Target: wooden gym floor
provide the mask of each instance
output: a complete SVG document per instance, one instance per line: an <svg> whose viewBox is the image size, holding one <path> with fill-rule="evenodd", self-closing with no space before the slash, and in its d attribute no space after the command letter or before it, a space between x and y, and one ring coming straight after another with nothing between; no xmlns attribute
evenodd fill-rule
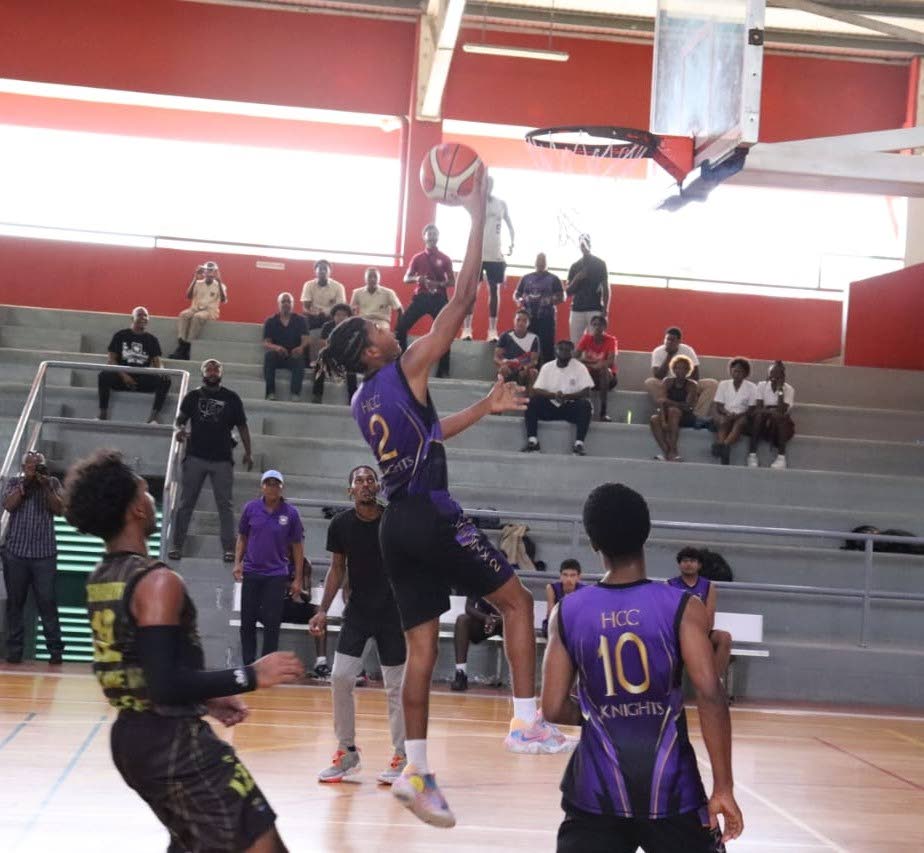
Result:
<svg viewBox="0 0 924 853"><path fill-rule="evenodd" d="M250 695L251 719L226 733L279 815L278 827L290 850L362 853L369 851L553 851L556 828L561 816L557 787L567 757L507 755L501 742L508 723L509 701L504 693L434 694L432 705L430 758L459 823L452 831L435 830L419 823L373 780L391 754L381 688L358 689L358 742L364 758L360 784L318 785L315 774L327 764L334 747L329 688L307 684ZM780 707L743 706L733 707L735 789L746 820L746 833L729 851L846 851L864 853L924 850L924 715ZM0 668L0 850L10 853L78 853L103 850L164 851L168 836L142 802L119 779L109 756L108 727L113 716L84 665L66 665L58 675L39 664ZM708 769L694 709L689 711L692 735L707 777Z"/></svg>

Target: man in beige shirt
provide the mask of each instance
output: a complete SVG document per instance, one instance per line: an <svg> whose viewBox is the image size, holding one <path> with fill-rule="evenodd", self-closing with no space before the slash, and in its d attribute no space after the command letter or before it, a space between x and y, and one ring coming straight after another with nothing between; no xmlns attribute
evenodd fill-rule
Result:
<svg viewBox="0 0 924 853"><path fill-rule="evenodd" d="M170 354L169 358L185 360L190 359L190 343L199 337L206 322L218 319L220 304L227 301L227 289L221 279L218 265L210 260L197 268L195 275L186 292L186 299L190 300L190 306L178 314L178 341L176 349Z"/></svg>
<svg viewBox="0 0 924 853"><path fill-rule="evenodd" d="M342 284L330 277L332 266L327 260L320 259L315 263L316 278L304 283L301 295L301 300L309 332L309 362L312 363L316 360L320 345L319 331L330 318L330 311L334 305L346 302L346 291Z"/></svg>
<svg viewBox="0 0 924 853"><path fill-rule="evenodd" d="M375 321L379 321L391 324L392 310L397 311L397 317L399 321L403 312L403 306L394 290L380 285L380 274L378 268L370 267L365 271L365 286L354 290L351 297L350 305L354 314Z"/></svg>

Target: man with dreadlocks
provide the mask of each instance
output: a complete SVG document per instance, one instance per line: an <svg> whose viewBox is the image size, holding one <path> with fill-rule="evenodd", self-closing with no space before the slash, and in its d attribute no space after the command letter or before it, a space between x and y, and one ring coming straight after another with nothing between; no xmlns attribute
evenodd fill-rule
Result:
<svg viewBox="0 0 924 853"><path fill-rule="evenodd" d="M448 349L474 304L481 267L486 195L483 174L478 187L464 203L473 219L467 249L453 297L434 320L431 331L415 341L404 353L389 327L356 316L335 327L320 358L328 372L364 372L364 382L352 401L352 413L378 461L388 505L382 517L380 537L385 567L393 587L408 647L402 695L406 729L407 766L392 787L392 793L420 819L435 826L451 828L456 822L428 767L426 742L430 683L438 652L438 619L449 607L450 586L490 601L503 617L506 649L512 675L514 716L505 744L512 752L560 752L572 746L561 733L538 716L535 694L535 645L532 597L521 584L505 557L463 513L449 492L446 454L442 443L489 414L526 408L520 391L499 379L484 399L460 412L440 419L427 390L430 370Z"/></svg>

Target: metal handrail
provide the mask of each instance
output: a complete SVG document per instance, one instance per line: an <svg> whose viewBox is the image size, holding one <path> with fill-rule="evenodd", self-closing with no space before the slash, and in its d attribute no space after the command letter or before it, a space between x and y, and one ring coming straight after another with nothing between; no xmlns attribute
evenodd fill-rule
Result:
<svg viewBox="0 0 924 853"><path fill-rule="evenodd" d="M56 360L47 360L40 363L26 399L21 416L11 438L0 472L0 495L2 493L14 467L18 470L20 460L24 452L34 450L38 445L43 424L51 422L79 422L83 419L67 419L47 417L44 412L46 379L49 368L58 368L104 372L120 372L145 375L166 375L179 377L179 385L174 422L180 411L179 407L188 390L189 371L173 368L143 368L127 366ZM172 427L168 427L171 431L163 489L161 543L166 548L172 535L173 509L177 500L179 455L182 447ZM30 433L25 450L23 444L27 429L37 405L39 409L37 422ZM4 511L0 520L0 543L4 540L9 521L9 514ZM100 422L107 423L115 432L135 428L116 423Z"/></svg>
<svg viewBox="0 0 924 853"><path fill-rule="evenodd" d="M652 519L651 528L732 534L755 534L782 537L796 537L860 541L864 543L864 584L862 589L740 582L719 585L741 590L799 595L860 599L862 607L859 644L862 648L868 645L868 625L872 600L924 601L924 595L873 589L874 543L897 543L911 545L924 545L924 537L910 537L804 528L768 527L701 522L660 520ZM462 510L469 516L486 517L522 521L545 521L571 525L571 545L577 546L583 526L582 517L575 515L558 515L549 513L488 509L468 507ZM305 498L287 498L288 502L296 506L315 507L350 508L354 504L348 501ZM548 577L546 573L523 572L518 575L523 578L539 580Z"/></svg>

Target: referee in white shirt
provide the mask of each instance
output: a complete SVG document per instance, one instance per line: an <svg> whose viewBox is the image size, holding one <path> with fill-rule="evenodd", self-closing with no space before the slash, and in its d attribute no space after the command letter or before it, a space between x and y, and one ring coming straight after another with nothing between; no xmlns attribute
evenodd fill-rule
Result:
<svg viewBox="0 0 924 853"><path fill-rule="evenodd" d="M566 421L576 426L576 439L573 446L573 454L585 456L584 442L592 419L592 406L588 395L595 384L584 364L573 358L574 346L569 339L556 343L556 359L544 364L530 392L530 398L525 414L527 441L522 452L535 452L540 450L538 439L538 421Z"/></svg>

